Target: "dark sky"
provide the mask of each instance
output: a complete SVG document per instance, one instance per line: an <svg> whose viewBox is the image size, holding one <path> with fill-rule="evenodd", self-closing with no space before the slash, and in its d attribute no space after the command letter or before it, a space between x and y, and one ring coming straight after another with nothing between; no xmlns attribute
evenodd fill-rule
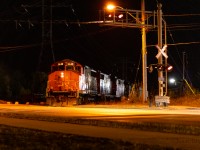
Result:
<svg viewBox="0 0 200 150"><path fill-rule="evenodd" d="M50 38L49 22L45 23L44 38L47 44L43 50L41 49L42 35L42 7L41 9L42 0L27 1L25 0L1 0L0 11L0 45L1 49L0 58L0 62L8 65L11 67L27 72L35 71L38 69L45 71L49 71L50 65L54 60L56 61L64 59L72 59L89 66L95 69L99 69L106 73L114 73L120 77L126 78L132 81L141 79L141 33L139 28L128 28L101 26L98 24L82 24L82 22L89 21L94 21L99 19L99 10L103 8L106 3L106 0L52 0L54 6L63 6L53 8L52 19L52 38ZM157 9L157 2L162 2L163 17L167 23L167 31L169 63L174 66L174 70L169 75L173 76L182 77L182 54L186 51L187 61L187 67L188 79L196 84L200 84L200 69L199 65L200 47L200 22L200 0L194 0L190 1L186 0L165 0L161 1L155 0L146 0L146 10L152 11ZM140 10L140 0L115 0L116 4L125 8ZM147 32L147 45L153 45L157 44L157 33L155 30ZM154 47L148 47L148 65L157 62L155 56L158 50ZM45 15L45 19L50 21L50 11L46 8ZM155 74L148 74L150 80L155 79ZM140 69L137 74L137 70L138 64ZM48 43L52 40L52 45ZM190 42L197 42L192 44Z"/></svg>

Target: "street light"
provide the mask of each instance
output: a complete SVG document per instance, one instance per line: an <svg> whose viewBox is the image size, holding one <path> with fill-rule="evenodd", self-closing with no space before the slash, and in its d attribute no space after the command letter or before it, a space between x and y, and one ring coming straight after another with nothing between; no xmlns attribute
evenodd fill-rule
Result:
<svg viewBox="0 0 200 150"><path fill-rule="evenodd" d="M106 7L107 10L112 11L116 9L124 10L124 8L120 6L117 6L113 4L108 4ZM126 13L131 16L135 21L136 19L136 22L141 24L142 22L139 20L137 18L127 11ZM123 14L121 14L117 17L122 18L123 16Z"/></svg>
<svg viewBox="0 0 200 150"><path fill-rule="evenodd" d="M116 6L112 4L108 4L106 8L109 10L113 10L117 7Z"/></svg>
<svg viewBox="0 0 200 150"><path fill-rule="evenodd" d="M176 85L176 80L174 78L170 78L169 81L170 84Z"/></svg>
<svg viewBox="0 0 200 150"><path fill-rule="evenodd" d="M124 10L123 9L122 7L111 4L108 4L106 7L106 9L110 12L115 14L109 14L108 17L111 18L112 18L116 21L114 18L116 17L117 20L117 18L121 20L121 18L122 20L124 16L123 13L120 13L117 17L115 13L116 9Z"/></svg>

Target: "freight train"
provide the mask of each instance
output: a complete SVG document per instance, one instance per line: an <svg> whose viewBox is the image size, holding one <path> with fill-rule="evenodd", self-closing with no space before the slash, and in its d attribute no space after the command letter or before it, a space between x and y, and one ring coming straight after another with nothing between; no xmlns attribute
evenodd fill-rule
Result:
<svg viewBox="0 0 200 150"><path fill-rule="evenodd" d="M55 103L59 103L63 104L68 102L70 98L76 98L76 104L85 104L93 102L95 103L99 103L103 101L118 100L127 93L129 92L130 86L127 84L125 84L125 81L114 76L109 74L102 73L101 71L95 70L89 67L90 66L83 65L75 61L69 59L66 59L56 62L51 65L51 71L48 77L46 93L46 103L49 105L54 105Z"/></svg>

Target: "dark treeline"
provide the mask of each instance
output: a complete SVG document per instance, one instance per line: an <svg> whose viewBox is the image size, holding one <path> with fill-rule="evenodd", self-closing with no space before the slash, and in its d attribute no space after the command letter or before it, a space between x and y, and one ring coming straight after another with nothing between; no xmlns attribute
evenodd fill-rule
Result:
<svg viewBox="0 0 200 150"><path fill-rule="evenodd" d="M36 103L40 101L41 101L42 98L45 98L45 94L47 82L47 73L43 72L39 72L27 73L17 70L10 70L6 65L0 64L0 99L3 100L14 102L17 101L21 103L32 102Z"/></svg>

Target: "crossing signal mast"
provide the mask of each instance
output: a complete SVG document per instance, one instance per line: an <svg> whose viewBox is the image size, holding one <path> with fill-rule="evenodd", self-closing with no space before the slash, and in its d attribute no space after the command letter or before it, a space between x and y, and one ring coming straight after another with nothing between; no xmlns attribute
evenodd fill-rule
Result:
<svg viewBox="0 0 200 150"><path fill-rule="evenodd" d="M154 68L156 68L158 72L158 94L159 95L155 96L155 100L156 106L158 106L162 105L167 106L170 102L170 98L171 97L167 96L167 85L168 81L167 80L167 76L168 72L172 71L173 67L173 66L168 64L167 59L168 59L167 50L167 43L166 22L163 20L162 15L162 6L160 3L158 5L157 16L158 38L158 45L156 45L156 47L158 51L157 55L155 56L158 60L158 63L156 64L150 64L148 68L150 73L152 72ZM164 23L164 33L165 37L163 41L163 21ZM164 40L164 45L163 43Z"/></svg>
<svg viewBox="0 0 200 150"><path fill-rule="evenodd" d="M170 71L173 67L169 65L168 66L167 58L168 60L167 49L166 26L166 22L163 20L162 15L162 6L159 2L158 4L157 16L158 34L158 45L156 45L157 50L158 48L158 53L156 56L156 57L158 60L158 96L155 96L155 100L156 106L159 106L163 104L165 106L167 106L170 102L170 98L171 97L167 96L167 75L168 71ZM164 47L163 44L163 23L164 21L164 25L165 29L164 32L165 37L164 42Z"/></svg>

